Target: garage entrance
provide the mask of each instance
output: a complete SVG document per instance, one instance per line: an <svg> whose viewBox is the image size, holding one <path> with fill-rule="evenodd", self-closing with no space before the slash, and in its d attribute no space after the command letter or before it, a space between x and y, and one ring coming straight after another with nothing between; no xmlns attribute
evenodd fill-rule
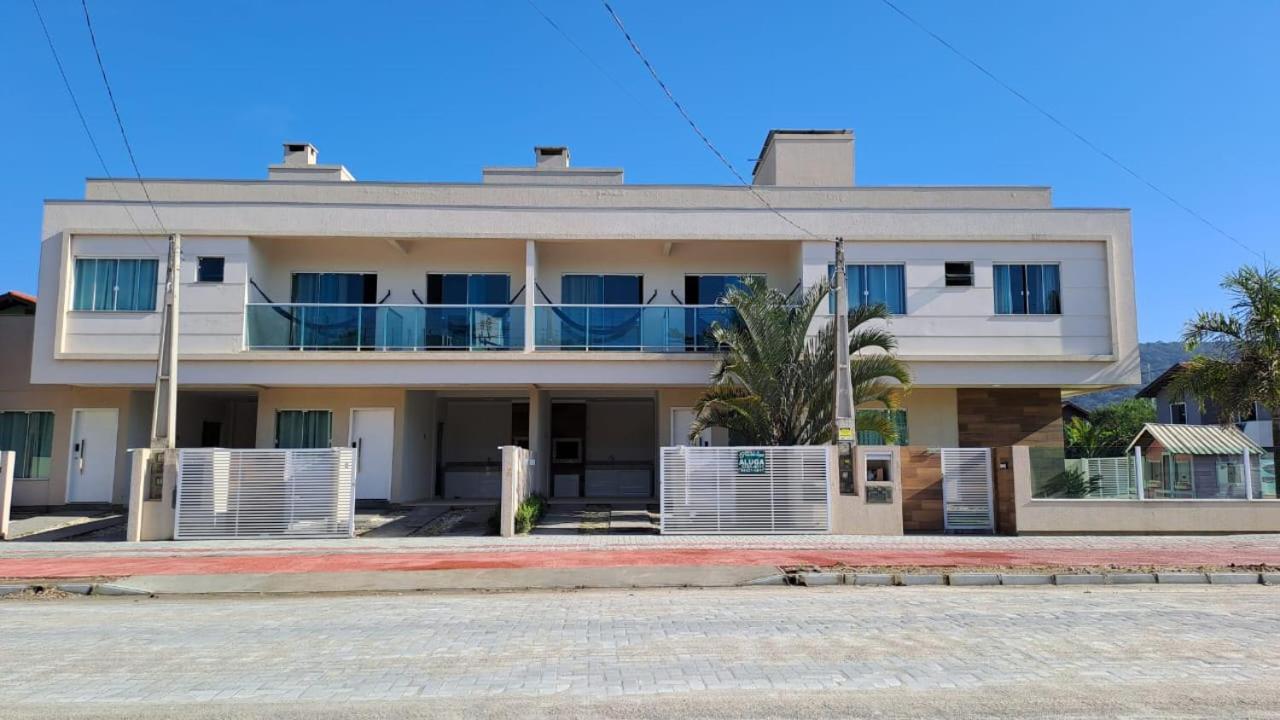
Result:
<svg viewBox="0 0 1280 720"><path fill-rule="evenodd" d="M513 444L528 448L529 407L527 401L507 398L445 398L440 403L440 418L437 428L437 477L436 496L443 499L473 499L496 500L500 498L502 464L500 446Z"/></svg>
<svg viewBox="0 0 1280 720"><path fill-rule="evenodd" d="M656 448L656 404L652 398L620 398L571 399L553 400L551 407L551 479L554 498L651 498L655 496L654 467Z"/></svg>

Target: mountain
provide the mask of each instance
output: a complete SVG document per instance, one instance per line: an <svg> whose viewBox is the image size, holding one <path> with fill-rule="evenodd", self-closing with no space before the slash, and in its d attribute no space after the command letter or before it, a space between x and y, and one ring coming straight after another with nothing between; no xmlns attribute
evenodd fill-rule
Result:
<svg viewBox="0 0 1280 720"><path fill-rule="evenodd" d="M1115 402L1133 397L1138 390L1173 365L1191 357L1180 342L1147 342L1139 344L1141 366L1142 384L1080 395L1072 397L1072 401L1089 410Z"/></svg>

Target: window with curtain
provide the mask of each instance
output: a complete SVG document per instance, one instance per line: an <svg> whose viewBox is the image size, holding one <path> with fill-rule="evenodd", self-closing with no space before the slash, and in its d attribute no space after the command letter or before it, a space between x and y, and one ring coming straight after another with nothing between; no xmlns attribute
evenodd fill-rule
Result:
<svg viewBox="0 0 1280 720"><path fill-rule="evenodd" d="M907 415L906 409L889 410L885 409L872 409L868 411L888 415L897 432L897 439L895 445L900 446L907 446L909 442ZM879 432L864 430L859 430L858 435L858 443L862 445L885 445L885 440Z"/></svg>
<svg viewBox="0 0 1280 720"><path fill-rule="evenodd" d="M432 273L427 275L427 290L426 303L430 305L507 305L511 300L510 284L510 276L506 274L452 273Z"/></svg>
<svg viewBox="0 0 1280 720"><path fill-rule="evenodd" d="M156 305L158 259L76 258L73 297L73 309L79 311L123 311L145 312L155 311Z"/></svg>
<svg viewBox="0 0 1280 720"><path fill-rule="evenodd" d="M332 412L328 410L282 410L276 412L276 447L282 449L315 449L332 447L331 429L332 425Z"/></svg>
<svg viewBox="0 0 1280 720"><path fill-rule="evenodd" d="M567 274L562 276L561 304L607 305L640 305L644 303L643 294L643 275L589 275Z"/></svg>
<svg viewBox="0 0 1280 720"><path fill-rule="evenodd" d="M291 303L352 304L377 304L377 275L372 273L332 273L298 272L292 274L291 293Z"/></svg>
<svg viewBox="0 0 1280 720"><path fill-rule="evenodd" d="M996 314L1029 314L1052 315L1061 314L1061 294L1059 265L1054 264L994 264L993 269Z"/></svg>
<svg viewBox="0 0 1280 720"><path fill-rule="evenodd" d="M883 304L892 315L906 315L905 286L905 266L901 264L856 264L846 266L846 275L848 284L847 293L849 309L864 306ZM829 312L835 313L835 300L833 292L828 299ZM827 267L829 281L834 279L835 267L833 263Z"/></svg>
<svg viewBox="0 0 1280 720"><path fill-rule="evenodd" d="M709 305L716 304L726 293L731 287L742 287L746 279L752 277L764 278L764 275L685 275L684 302L688 305Z"/></svg>
<svg viewBox="0 0 1280 720"><path fill-rule="evenodd" d="M0 451L13 451L16 455L15 460L14 477L21 479L47 479L50 473L52 449L53 423L53 413L40 411L0 411Z"/></svg>

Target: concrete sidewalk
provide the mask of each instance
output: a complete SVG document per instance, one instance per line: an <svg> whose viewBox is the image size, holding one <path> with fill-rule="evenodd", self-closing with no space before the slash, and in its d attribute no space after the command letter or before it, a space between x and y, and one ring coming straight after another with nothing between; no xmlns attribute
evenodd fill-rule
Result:
<svg viewBox="0 0 1280 720"><path fill-rule="evenodd" d="M783 568L889 568L909 571L962 569L1000 571L1032 570L1060 572L1247 569L1256 571L1280 568L1280 535L1079 537L870 536L541 536L504 539L487 537L209 542L113 543L25 543L0 546L0 577L18 581L100 578L151 592L284 592L492 588L720 586L741 585L777 574Z"/></svg>

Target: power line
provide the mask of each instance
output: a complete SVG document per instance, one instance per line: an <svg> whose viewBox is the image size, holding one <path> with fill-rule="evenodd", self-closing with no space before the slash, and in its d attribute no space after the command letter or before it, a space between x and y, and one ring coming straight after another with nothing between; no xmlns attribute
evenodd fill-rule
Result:
<svg viewBox="0 0 1280 720"><path fill-rule="evenodd" d="M556 22L535 4L533 0L526 0L532 9L540 16L567 42L584 58L622 92L639 105L643 106L640 100L633 94L615 77L588 53Z"/></svg>
<svg viewBox="0 0 1280 720"><path fill-rule="evenodd" d="M700 128L677 99L627 30L622 21L607 0L602 0L602 3L634 52L646 68L650 75L696 135L710 151L759 202L789 225L815 239L830 241L799 225L769 203L738 171L725 155L719 151L709 138Z"/></svg>
<svg viewBox="0 0 1280 720"><path fill-rule="evenodd" d="M902 9L891 0L880 0L888 7L994 82L1098 154L1203 224L1247 251L1265 260L1265 255L1257 251L1147 179L1061 120L1053 114L1001 79L980 63L966 54Z"/></svg>
<svg viewBox="0 0 1280 720"><path fill-rule="evenodd" d="M66 90L72 102L83 129L96 156L118 199L124 200L111 174L71 85L57 51L46 23L36 0L32 0L33 7ZM134 218L131 209L126 205L124 209L130 221L139 235L145 235Z"/></svg>
<svg viewBox="0 0 1280 720"><path fill-rule="evenodd" d="M86 0L81 0L84 16L97 62L127 153L146 200L163 232L167 235L169 233L160 217L147 189L132 149L116 102L113 94L98 46Z"/></svg>

